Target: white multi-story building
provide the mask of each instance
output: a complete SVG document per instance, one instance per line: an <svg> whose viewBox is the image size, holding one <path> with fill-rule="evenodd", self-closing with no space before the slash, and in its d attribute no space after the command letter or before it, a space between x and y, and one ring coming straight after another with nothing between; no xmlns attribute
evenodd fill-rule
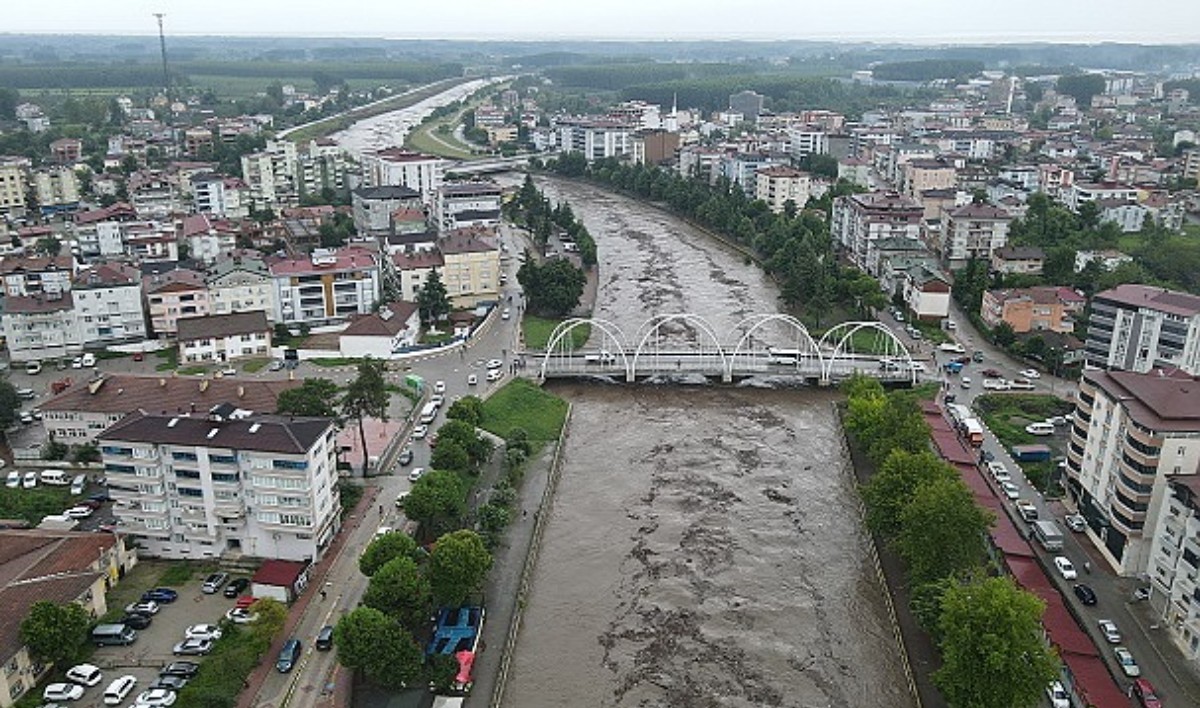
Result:
<svg viewBox="0 0 1200 708"><path fill-rule="evenodd" d="M581 152L588 162L611 157L622 157L632 152L632 140L635 129L627 122L618 120L586 118L559 119L555 124L559 131L558 149L563 152Z"/></svg>
<svg viewBox="0 0 1200 708"><path fill-rule="evenodd" d="M828 134L819 128L811 127L802 127L788 130L788 137L792 156L796 158L814 154L824 155L829 153L829 141Z"/></svg>
<svg viewBox="0 0 1200 708"><path fill-rule="evenodd" d="M1087 183L1078 182L1068 185L1061 185L1059 196L1065 205L1073 211L1077 212L1082 204L1089 202L1104 202L1109 205L1118 202L1136 204L1138 200L1137 190L1130 186L1114 183Z"/></svg>
<svg viewBox="0 0 1200 708"><path fill-rule="evenodd" d="M71 227L79 256L85 258L118 256L124 253L124 236L122 226L124 222L136 219L136 213L129 204L118 203L103 208L75 213Z"/></svg>
<svg viewBox="0 0 1200 708"><path fill-rule="evenodd" d="M121 262L105 262L90 266L80 271L75 278L73 291L75 312L84 347L102 347L108 344L145 339L147 334L141 286L141 274L137 268Z"/></svg>
<svg viewBox="0 0 1200 708"><path fill-rule="evenodd" d="M808 173L785 166L776 165L759 169L755 176L755 198L764 202L776 213L782 213L789 201L797 211L803 209L810 196L811 178Z"/></svg>
<svg viewBox="0 0 1200 708"><path fill-rule="evenodd" d="M990 260L996 250L1007 245L1008 233L1013 218L1005 209L987 204L971 203L945 213L945 222L942 229L942 257L950 269L959 269L972 259Z"/></svg>
<svg viewBox="0 0 1200 708"><path fill-rule="evenodd" d="M232 256L218 260L207 272L205 278L208 291L210 312L215 315L243 312L262 311L268 319L273 320L276 312L274 301L274 284L269 270L254 251L248 253L235 252Z"/></svg>
<svg viewBox="0 0 1200 708"><path fill-rule="evenodd" d="M78 178L72 168L64 166L57 166L36 170L33 175L33 182L38 204L43 214L50 214L55 212L71 210L78 206L80 199Z"/></svg>
<svg viewBox="0 0 1200 708"><path fill-rule="evenodd" d="M1144 372L1157 368L1167 370L1178 368L1192 375L1200 374L1200 296L1138 284L1124 284L1094 295L1092 302L1084 356L1090 364L1104 368Z"/></svg>
<svg viewBox="0 0 1200 708"><path fill-rule="evenodd" d="M499 241L492 229L461 229L449 233L438 241L438 248L444 260L444 267L440 274L452 304L455 308L471 308L483 302L499 300L500 294L499 276L500 272L500 256Z"/></svg>
<svg viewBox="0 0 1200 708"><path fill-rule="evenodd" d="M1194 666L1200 665L1200 610L1196 606L1196 597L1200 590L1200 486L1200 470L1194 468L1182 474L1167 478L1168 488L1164 499L1165 513L1160 513L1149 537L1158 540L1151 554L1148 573L1151 586L1150 602L1157 616L1162 618L1174 642Z"/></svg>
<svg viewBox="0 0 1200 708"><path fill-rule="evenodd" d="M274 262L269 267L273 279L276 310L274 322L286 324L318 324L344 321L353 315L370 313L380 296L380 271L375 253L365 248L350 246L336 250L316 249L309 258L295 258Z"/></svg>
<svg viewBox="0 0 1200 708"><path fill-rule="evenodd" d="M489 181L478 181L446 184L439 190L438 209L438 222L441 230L452 230L458 228L478 226L498 226L500 222L500 212L502 196L502 190L496 183Z"/></svg>
<svg viewBox="0 0 1200 708"><path fill-rule="evenodd" d="M839 197L834 201L831 220L831 238L846 251L852 261L861 269L865 269L873 242L886 238L898 237L919 240L923 213L922 207L912 198L892 192L875 192Z"/></svg>
<svg viewBox="0 0 1200 708"><path fill-rule="evenodd" d="M241 159L243 178L249 189L251 202L256 210L277 209L281 206L296 205L298 198L297 176L298 162L296 145L288 140L280 141L268 141L265 150L255 153L243 155Z"/></svg>
<svg viewBox="0 0 1200 708"><path fill-rule="evenodd" d="M197 212L223 218L238 219L247 217L250 211L252 200L249 186L241 179L210 173L194 176L191 181L193 201Z"/></svg>
<svg viewBox="0 0 1200 708"><path fill-rule="evenodd" d="M1189 375L1086 370L1079 384L1066 463L1067 492L1087 521L1088 536L1100 553L1121 576L1138 576L1148 572L1160 538L1154 533L1169 505L1169 481L1195 476L1200 468L1200 398L1196 394L1197 381Z"/></svg>
<svg viewBox="0 0 1200 708"><path fill-rule="evenodd" d="M39 361L76 355L82 352L82 342L71 291L22 296L7 295L4 299L3 325L11 360L15 362Z"/></svg>
<svg viewBox="0 0 1200 708"><path fill-rule="evenodd" d="M5 296L27 296L44 293L60 293L70 290L75 271L75 260L70 254L51 257L33 256L6 257L0 263L0 275L3 279Z"/></svg>
<svg viewBox="0 0 1200 708"><path fill-rule="evenodd" d="M363 187L398 186L406 187L419 193L424 204L431 207L436 199L436 194L442 183L443 173L448 161L442 158L420 154L396 147L391 147L362 155Z"/></svg>
<svg viewBox="0 0 1200 708"><path fill-rule="evenodd" d="M218 558L226 554L315 562L322 557L339 528L341 508L337 485L335 427L331 419L255 415L224 402L206 413L174 416L134 412L98 436L116 516L125 533L135 539L144 555L175 559Z"/></svg>
<svg viewBox="0 0 1200 708"><path fill-rule="evenodd" d="M0 161L0 213L6 214L23 215L27 205L26 193L27 189L27 179L26 175L30 165L28 158L2 157Z"/></svg>
<svg viewBox="0 0 1200 708"><path fill-rule="evenodd" d="M182 318L177 321L177 338L180 362L192 363L220 363L247 357L264 357L270 355L271 329L264 312L258 311L205 316L192 318Z"/></svg>

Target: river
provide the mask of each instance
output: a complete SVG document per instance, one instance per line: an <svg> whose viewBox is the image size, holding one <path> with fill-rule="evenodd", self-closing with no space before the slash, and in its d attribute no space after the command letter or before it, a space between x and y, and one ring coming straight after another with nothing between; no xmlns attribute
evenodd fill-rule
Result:
<svg viewBox="0 0 1200 708"><path fill-rule="evenodd" d="M573 706L762 706L890 708L913 705L858 509L830 392L748 388L557 383L551 388L575 404L561 473L503 703L514 708ZM778 291L756 266L675 218L643 204L577 183L543 179L539 185L552 201L566 199L597 240L601 270L596 315L616 323L630 339L650 315L679 312L701 313L724 340L746 315L775 311ZM703 336L694 326L680 326L670 335L683 341Z"/></svg>

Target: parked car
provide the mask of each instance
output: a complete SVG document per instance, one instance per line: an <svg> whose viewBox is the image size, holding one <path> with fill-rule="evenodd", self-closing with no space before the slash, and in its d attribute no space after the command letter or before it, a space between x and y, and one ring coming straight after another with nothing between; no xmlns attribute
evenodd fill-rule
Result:
<svg viewBox="0 0 1200 708"><path fill-rule="evenodd" d="M87 476L83 474L75 476L72 480L70 488L70 494L73 496L77 496L82 495L87 485Z"/></svg>
<svg viewBox="0 0 1200 708"><path fill-rule="evenodd" d="M1024 431L1032 435L1039 436L1048 436L1054 434L1055 430L1054 425L1044 422L1036 422L1025 426Z"/></svg>
<svg viewBox="0 0 1200 708"><path fill-rule="evenodd" d="M125 613L133 613L150 615L154 615L158 613L160 609L159 603L155 601L139 601L126 606Z"/></svg>
<svg viewBox="0 0 1200 708"><path fill-rule="evenodd" d="M244 608L235 608L229 610L224 617L235 624L246 624L251 623L257 620L259 615Z"/></svg>
<svg viewBox="0 0 1200 708"><path fill-rule="evenodd" d="M495 369L501 369L503 366L503 361L500 359L492 359L486 362L486 368L490 370Z"/></svg>
<svg viewBox="0 0 1200 708"><path fill-rule="evenodd" d="M219 591L227 582L229 577L227 573L220 572L210 574L205 580L202 586L202 591L206 594L213 594Z"/></svg>
<svg viewBox="0 0 1200 708"><path fill-rule="evenodd" d="M47 701L72 701L80 699L84 694L84 687L74 683L52 683L46 687L43 693L43 699Z"/></svg>
<svg viewBox="0 0 1200 708"><path fill-rule="evenodd" d="M88 687L94 686L101 682L102 678L102 673L98 666L85 663L74 666L67 670L65 674L66 678L72 682Z"/></svg>
<svg viewBox="0 0 1200 708"><path fill-rule="evenodd" d="M991 378L1002 378L1003 376L1002 372L993 368L984 369L981 373L984 377Z"/></svg>
<svg viewBox="0 0 1200 708"><path fill-rule="evenodd" d="M112 681L105 690L103 696L104 705L119 705L137 684L137 678L131 675L126 675Z"/></svg>
<svg viewBox="0 0 1200 708"><path fill-rule="evenodd" d="M1001 482L1000 486L1004 494L1009 500L1014 500L1020 497L1020 489L1012 482Z"/></svg>
<svg viewBox="0 0 1200 708"><path fill-rule="evenodd" d="M1155 689L1149 681L1143 678L1139 678L1134 681L1133 688L1133 694L1139 701L1143 708L1162 708L1162 701L1157 697Z"/></svg>
<svg viewBox="0 0 1200 708"><path fill-rule="evenodd" d="M138 613L128 613L122 617L119 623L124 624L134 629L140 630L148 628L152 622L152 616Z"/></svg>
<svg viewBox="0 0 1200 708"><path fill-rule="evenodd" d="M178 592L173 589L164 587L157 587L143 593L141 600L146 601L152 601L160 603L172 603L176 601L178 597Z"/></svg>
<svg viewBox="0 0 1200 708"><path fill-rule="evenodd" d="M1068 695L1060 682L1056 680L1046 687L1046 694L1051 704L1052 708L1070 708L1070 700Z"/></svg>
<svg viewBox="0 0 1200 708"><path fill-rule="evenodd" d="M413 428L412 438L419 440L425 438L429 430L428 425L424 424L419 424Z"/></svg>
<svg viewBox="0 0 1200 708"><path fill-rule="evenodd" d="M136 705L140 708L157 708L171 706L176 702L177 698L175 691L163 688L151 688L139 694L136 700Z"/></svg>
<svg viewBox="0 0 1200 708"><path fill-rule="evenodd" d="M1073 580L1077 578L1077 573L1073 565L1069 559L1064 556L1056 556L1053 561L1055 566L1064 579L1069 580Z"/></svg>
<svg viewBox="0 0 1200 708"><path fill-rule="evenodd" d="M195 676L199 669L199 664L191 661L175 661L163 667L160 671L160 675L173 675L182 676L186 678L191 678Z"/></svg>
<svg viewBox="0 0 1200 708"><path fill-rule="evenodd" d="M1140 668L1134 659L1130 651L1126 648L1122 646L1114 647L1114 655L1123 673L1128 677L1135 678L1140 676Z"/></svg>
<svg viewBox="0 0 1200 708"><path fill-rule="evenodd" d="M63 512L63 515L73 519L84 519L89 517L94 513L94 509L89 506L82 505L78 505L68 509Z"/></svg>
<svg viewBox="0 0 1200 708"><path fill-rule="evenodd" d="M231 580L225 587L222 594L227 598L236 598L250 586L250 579L242 577Z"/></svg>
<svg viewBox="0 0 1200 708"><path fill-rule="evenodd" d="M436 394L444 394L446 390L446 386L445 381L439 380L435 382L433 392Z"/></svg>
<svg viewBox="0 0 1200 708"><path fill-rule="evenodd" d="M1102 619L1097 621L1101 632L1107 642L1111 644L1120 644L1122 638L1118 628L1113 621L1106 619Z"/></svg>
<svg viewBox="0 0 1200 708"><path fill-rule="evenodd" d="M490 382L498 380L502 378L503 374L502 369L492 369L488 371L486 376L486 380Z"/></svg>
<svg viewBox="0 0 1200 708"><path fill-rule="evenodd" d="M327 651L332 649L334 629L333 625L324 625L319 631L316 637L315 644L316 649L320 651Z"/></svg>
<svg viewBox="0 0 1200 708"><path fill-rule="evenodd" d="M1027 368L1019 372L1021 376L1030 379L1035 380L1040 378L1041 374L1036 370L1031 368Z"/></svg>
<svg viewBox="0 0 1200 708"><path fill-rule="evenodd" d="M133 354L132 359L135 362L140 362L144 361L145 356L143 352L139 351Z"/></svg>
<svg viewBox="0 0 1200 708"><path fill-rule="evenodd" d="M962 344L955 342L944 342L938 346L938 349L943 352L959 354L965 354L965 348Z"/></svg>
<svg viewBox="0 0 1200 708"><path fill-rule="evenodd" d="M993 478L999 483L1010 481L1012 478L1008 471L1006 466L1001 462L993 460L987 463L988 468Z"/></svg>
<svg viewBox="0 0 1200 708"><path fill-rule="evenodd" d="M413 450L408 447L403 449L398 458L398 464L401 466L406 466L412 463L413 459Z"/></svg>
<svg viewBox="0 0 1200 708"><path fill-rule="evenodd" d="M177 643L173 648L173 654L178 655L205 655L212 651L213 640L205 638L190 638Z"/></svg>
<svg viewBox="0 0 1200 708"><path fill-rule="evenodd" d="M7 474L6 486L9 488L17 488L21 486L21 482L22 476L20 472L16 470L12 470Z"/></svg>
<svg viewBox="0 0 1200 708"><path fill-rule="evenodd" d="M1038 519L1039 513L1036 505L1029 501L1024 499L1018 499L1015 503L1017 511L1024 521L1031 522Z"/></svg>
<svg viewBox="0 0 1200 708"><path fill-rule="evenodd" d="M34 471L29 471L25 473L22 484L22 487L26 489L35 488L38 482L38 474Z"/></svg>
<svg viewBox="0 0 1200 708"><path fill-rule="evenodd" d="M1082 584L1075 584L1073 587L1074 594L1081 600L1082 604L1090 606L1097 604L1097 597L1094 591L1089 586Z"/></svg>
<svg viewBox="0 0 1200 708"><path fill-rule="evenodd" d="M164 689L177 692L183 689L190 680L182 676L166 674L167 675L160 675L150 687L152 689Z"/></svg>
<svg viewBox="0 0 1200 708"><path fill-rule="evenodd" d="M282 370L284 367L284 362L279 359L273 359L268 366L268 371L273 371L271 372Z"/></svg>
<svg viewBox="0 0 1200 708"><path fill-rule="evenodd" d="M414 482L420 479L423 475L425 471L423 467L416 467L410 471L408 477L409 481Z"/></svg>
<svg viewBox="0 0 1200 708"><path fill-rule="evenodd" d="M207 624L196 624L188 627L185 631L185 637L189 639L209 639L215 641L221 638L222 634L220 628L215 625Z"/></svg>
<svg viewBox="0 0 1200 708"><path fill-rule="evenodd" d="M476 374L472 373L467 376L467 386L473 386L478 384L478 378Z"/></svg>
<svg viewBox="0 0 1200 708"><path fill-rule="evenodd" d="M289 672L293 669L301 654L301 643L298 639L292 638L287 640L283 646L277 659L276 668L281 673L285 673Z"/></svg>
<svg viewBox="0 0 1200 708"><path fill-rule="evenodd" d="M1087 529L1087 524L1085 518L1080 514L1073 514L1065 517L1064 521L1070 530L1077 532L1081 532Z"/></svg>

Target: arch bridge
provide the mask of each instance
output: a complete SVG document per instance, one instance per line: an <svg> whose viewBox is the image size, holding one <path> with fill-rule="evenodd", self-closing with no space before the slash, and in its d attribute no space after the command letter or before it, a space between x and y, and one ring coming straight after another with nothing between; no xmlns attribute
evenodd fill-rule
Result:
<svg viewBox="0 0 1200 708"><path fill-rule="evenodd" d="M794 378L816 385L832 385L859 373L891 383L916 384L920 368L902 341L888 328L878 321L846 322L834 326L815 340L804 324L792 316L779 313L752 315L741 320L728 332L720 332L701 315L690 313L658 314L641 324L632 338L613 322L597 318L571 318L560 323L551 334L545 351L526 352L539 366L540 379L571 377L606 376L632 382L658 377L698 375L727 382L750 377Z"/></svg>

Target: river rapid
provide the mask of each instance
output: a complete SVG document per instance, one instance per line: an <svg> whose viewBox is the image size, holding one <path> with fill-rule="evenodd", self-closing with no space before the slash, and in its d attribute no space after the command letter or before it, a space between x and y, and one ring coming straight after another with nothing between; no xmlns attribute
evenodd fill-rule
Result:
<svg viewBox="0 0 1200 708"><path fill-rule="evenodd" d="M554 383L551 390L574 403L561 472L503 702L514 708L573 706L759 706L891 708L913 705L859 511L830 391L718 386L675 386ZM630 339L652 315L682 312L701 313L725 341L745 316L776 311L777 290L755 265L663 211L583 184L543 178L538 184L552 201L567 200L597 241L601 266L596 315L617 324ZM683 322L668 335L683 342L706 336L696 326Z"/></svg>

